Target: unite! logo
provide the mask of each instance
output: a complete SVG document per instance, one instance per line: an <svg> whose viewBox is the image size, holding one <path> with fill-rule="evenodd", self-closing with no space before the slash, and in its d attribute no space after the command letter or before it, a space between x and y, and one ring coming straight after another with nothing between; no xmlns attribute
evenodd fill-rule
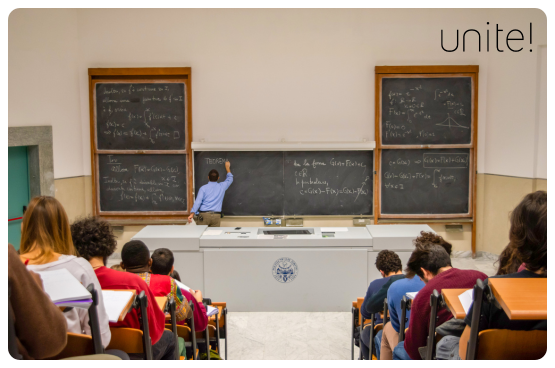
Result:
<svg viewBox="0 0 555 368"><path fill-rule="evenodd" d="M516 48L523 45L521 43L516 44L517 41L524 41L525 37L522 31L518 29L512 29L506 34L505 41L507 48L512 52L521 52L525 47ZM467 29L462 36L462 52L466 52L466 38L468 33L469 39L469 44L474 45L476 40L477 40L478 51L481 52L482 48L482 37L479 31L475 29ZM459 47L459 31L457 28L456 33L455 42L451 43L451 38L446 35L445 38L449 38L449 47L453 47L455 45L453 49L446 49L444 41L444 32L442 28L441 33L441 48L446 52L455 52ZM500 39L502 42L503 36L503 31L505 30L499 28L499 24L496 24L495 41L495 47L498 52L504 52L505 50L499 48L504 46L500 44ZM490 52L490 30L487 28L486 35L486 51ZM532 44L532 23L530 23L529 37L530 47ZM530 52L532 52L533 48L530 48ZM491 24L488 21L487 25Z"/></svg>

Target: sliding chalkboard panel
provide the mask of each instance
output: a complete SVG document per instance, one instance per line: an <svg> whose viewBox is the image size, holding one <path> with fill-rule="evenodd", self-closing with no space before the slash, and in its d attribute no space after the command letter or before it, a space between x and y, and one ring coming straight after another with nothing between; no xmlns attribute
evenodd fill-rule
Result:
<svg viewBox="0 0 555 368"><path fill-rule="evenodd" d="M114 83L105 82L95 84L95 102L97 146L98 150L184 150L186 146L186 103L187 99L185 84L160 82L154 83Z"/></svg>
<svg viewBox="0 0 555 368"><path fill-rule="evenodd" d="M382 77L381 82L381 145L459 145L472 143L473 125L473 103L472 77L443 77L437 75L433 77Z"/></svg>
<svg viewBox="0 0 555 368"><path fill-rule="evenodd" d="M197 195L200 187L208 183L208 173L215 168L220 174L220 182L226 179L225 161L229 160L231 164L231 170L234 180L225 195L222 207L223 213L230 216L249 216L282 215L284 190L283 175L283 152L195 152L195 195Z"/></svg>
<svg viewBox="0 0 555 368"><path fill-rule="evenodd" d="M208 174L213 168L220 172L220 181L225 180L225 161L230 160L234 181L226 193L223 204L222 213L229 216L279 216L310 215L314 216L327 215L371 215L373 208L373 151L338 151L318 152L314 151L216 152L195 152L195 192L208 182Z"/></svg>
<svg viewBox="0 0 555 368"><path fill-rule="evenodd" d="M471 209L470 198L470 191L472 160L470 149L436 149L432 150L410 149L382 149L381 154L381 170L380 174L381 196L381 215L422 215L437 214L468 215Z"/></svg>
<svg viewBox="0 0 555 368"><path fill-rule="evenodd" d="M167 211L172 212L187 211L188 207L187 196L187 172L186 155L147 155L111 155L99 154L98 159L98 180L100 199L100 211L131 212L152 212Z"/></svg>
<svg viewBox="0 0 555 368"><path fill-rule="evenodd" d="M285 184L285 215L371 215L373 204L373 151L347 151L321 152L303 151L301 152L285 152L284 180Z"/></svg>

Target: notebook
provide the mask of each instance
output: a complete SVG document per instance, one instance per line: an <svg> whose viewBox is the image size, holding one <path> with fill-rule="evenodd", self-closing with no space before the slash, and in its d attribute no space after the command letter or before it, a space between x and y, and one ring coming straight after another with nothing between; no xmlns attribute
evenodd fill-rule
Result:
<svg viewBox="0 0 555 368"><path fill-rule="evenodd" d="M414 300L416 297L418 293L419 292L409 292L411 293L406 293L407 298L411 299L409 300Z"/></svg>
<svg viewBox="0 0 555 368"><path fill-rule="evenodd" d="M71 307L88 309L92 303L92 297L88 290L66 269L58 269L60 270L46 271L35 271L42 278L44 290L54 304L61 307Z"/></svg>
<svg viewBox="0 0 555 368"><path fill-rule="evenodd" d="M110 322L116 323L119 321L119 317L125 312L124 309L126 308L134 294L132 291L119 291L103 290L102 292L104 303L105 308Z"/></svg>
<svg viewBox="0 0 555 368"><path fill-rule="evenodd" d="M464 309L466 314L468 314L469 310L472 305L473 301L473 295L474 289L470 289L465 292L459 295L459 299Z"/></svg>
<svg viewBox="0 0 555 368"><path fill-rule="evenodd" d="M210 306L206 306L206 315L209 317L218 314L218 312L219 312L217 308Z"/></svg>

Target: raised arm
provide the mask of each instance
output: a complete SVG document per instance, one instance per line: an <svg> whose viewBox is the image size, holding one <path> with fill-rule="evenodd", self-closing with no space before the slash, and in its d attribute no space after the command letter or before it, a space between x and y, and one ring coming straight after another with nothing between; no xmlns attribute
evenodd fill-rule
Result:
<svg viewBox="0 0 555 368"><path fill-rule="evenodd" d="M230 162L228 161L226 161L225 165L227 173L226 178L226 180L220 184L224 187L224 190L227 190L232 183L233 181L233 175L230 170Z"/></svg>

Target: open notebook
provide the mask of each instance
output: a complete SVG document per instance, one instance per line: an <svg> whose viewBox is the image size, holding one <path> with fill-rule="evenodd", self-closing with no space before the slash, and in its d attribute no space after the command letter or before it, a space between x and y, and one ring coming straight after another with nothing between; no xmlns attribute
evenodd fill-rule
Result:
<svg viewBox="0 0 555 368"><path fill-rule="evenodd" d="M92 297L88 290L66 269L58 269L60 270L46 271L38 271L35 273L39 274L43 282L44 290L55 305L62 307L71 307L88 309L92 303Z"/></svg>
<svg viewBox="0 0 555 368"><path fill-rule="evenodd" d="M128 311L129 307L132 302L131 298L135 295L133 291L120 291L104 290L102 291L105 308L108 315L109 321L115 323L120 321L120 317L124 316Z"/></svg>

